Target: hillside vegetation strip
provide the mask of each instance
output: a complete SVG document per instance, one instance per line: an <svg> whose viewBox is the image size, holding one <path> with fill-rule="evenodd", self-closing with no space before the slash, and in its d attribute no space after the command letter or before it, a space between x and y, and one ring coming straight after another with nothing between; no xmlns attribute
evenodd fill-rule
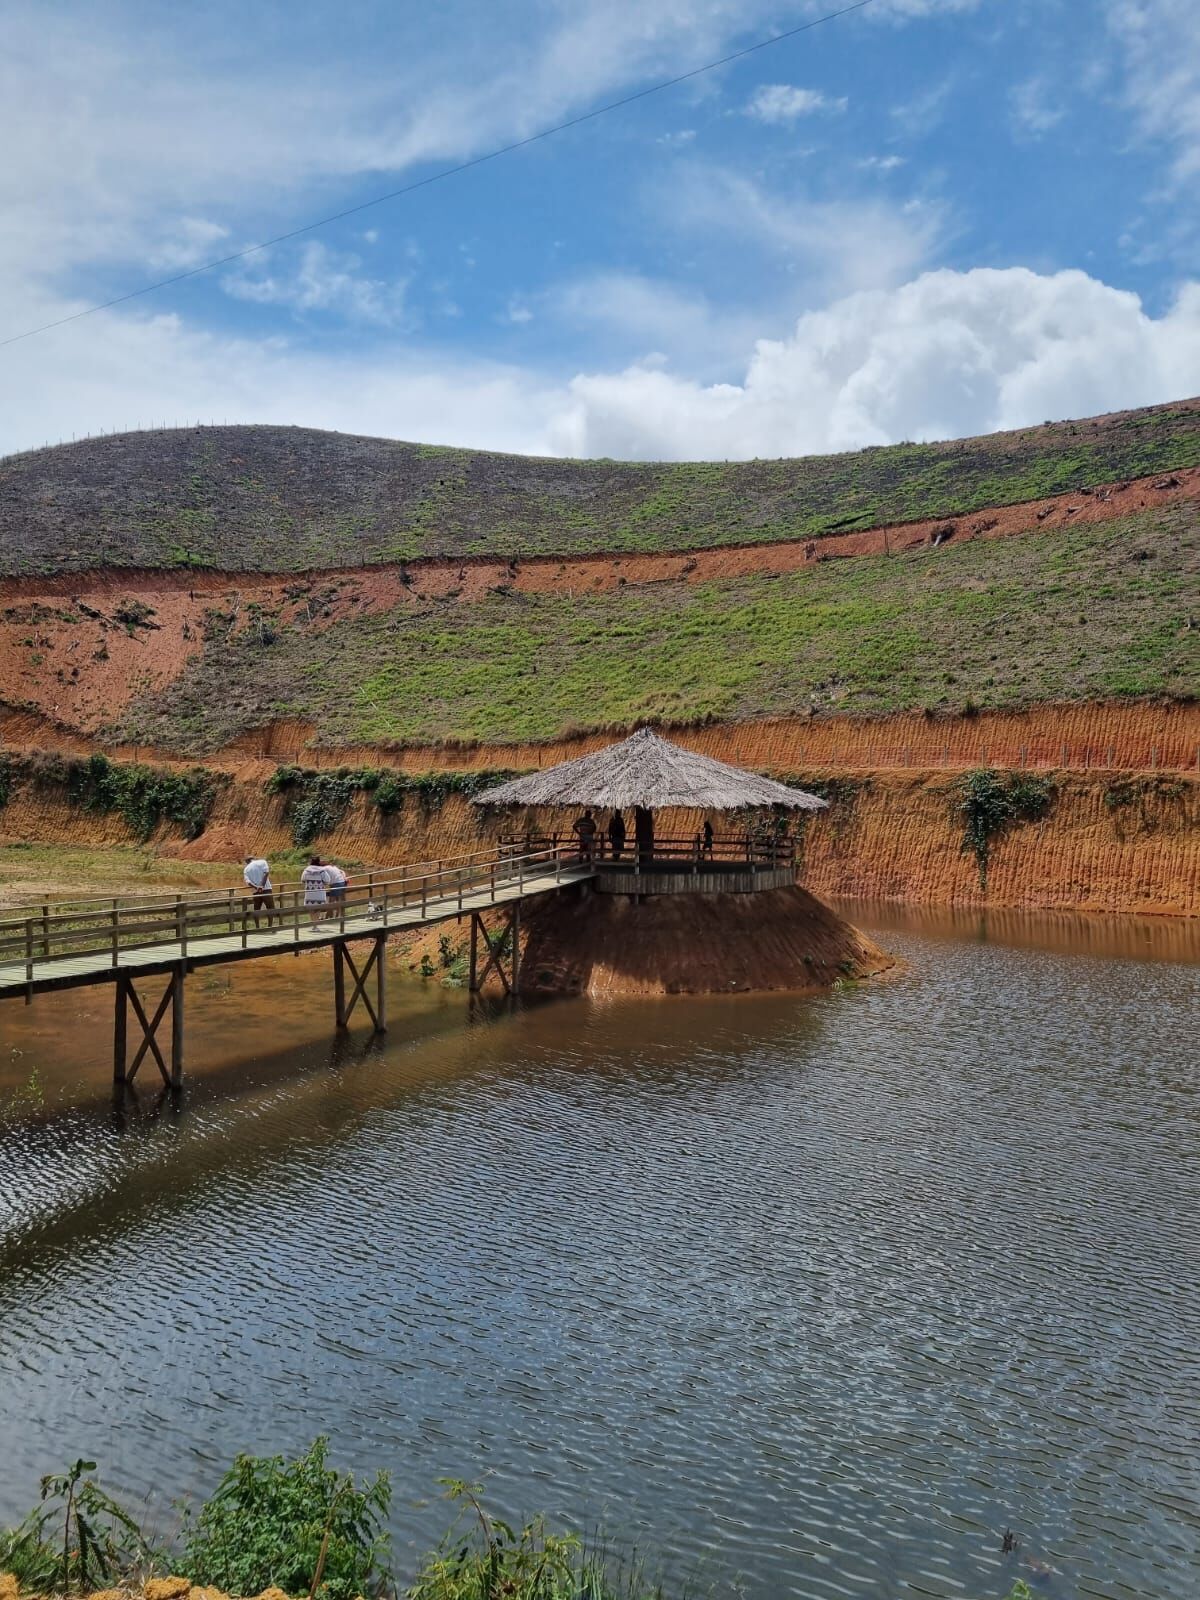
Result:
<svg viewBox="0 0 1200 1600"><path fill-rule="evenodd" d="M114 568L287 572L445 557L685 550L828 536L885 524L965 513L1200 465L1200 401L951 442L900 445L822 457L725 463L627 463L519 457L283 427L207 427L125 434L0 459L0 575L27 575Z"/></svg>
<svg viewBox="0 0 1200 1600"><path fill-rule="evenodd" d="M678 724L820 711L881 714L910 709L941 711L1143 697L1188 697L1200 689L1200 630L1190 626L1197 584L1197 507L1182 503L1117 521L1041 532L1004 544L978 543L817 565L804 571L698 584L680 581L587 595L491 593L480 599L350 617L321 632L281 621L266 641L257 631L213 635L175 683L133 699L113 731L121 740L200 753L281 717L313 721L323 743L546 740L576 730L627 730L646 720Z"/></svg>

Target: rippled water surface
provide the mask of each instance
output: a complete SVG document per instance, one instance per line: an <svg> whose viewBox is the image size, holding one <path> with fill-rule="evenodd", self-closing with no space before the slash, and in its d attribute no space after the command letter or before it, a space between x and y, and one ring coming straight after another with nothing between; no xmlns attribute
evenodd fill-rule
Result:
<svg viewBox="0 0 1200 1600"><path fill-rule="evenodd" d="M604 1525L662 1558L668 1574L739 1579L749 1596L1002 1595L1019 1573L1053 1596L1188 1598L1200 1592L1200 1179L1195 1025L1200 988L1196 932L1149 925L907 918L859 913L911 966L903 980L812 999L567 1003L471 1020L464 995L393 991L393 1028L382 1048L361 1033L330 1043L330 976L320 961L260 963L190 980L190 1087L183 1105L110 1103L107 995L90 990L0 1012L0 1420L0 1521L28 1507L41 1474L85 1452L102 1462L109 1486L159 1505L206 1492L236 1450L296 1450L325 1430L341 1462L395 1472L395 1534L405 1574L446 1521L433 1486L438 1474L487 1475L496 1505ZM36 1067L44 1103L12 1099ZM1017 1530L1020 1566L999 1553L1004 1528Z"/></svg>

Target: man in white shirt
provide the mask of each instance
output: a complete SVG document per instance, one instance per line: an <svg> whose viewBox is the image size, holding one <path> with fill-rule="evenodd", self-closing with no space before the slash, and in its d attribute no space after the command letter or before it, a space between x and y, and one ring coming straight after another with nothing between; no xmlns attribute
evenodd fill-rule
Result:
<svg viewBox="0 0 1200 1600"><path fill-rule="evenodd" d="M275 904L268 862L262 858L245 858L243 875L244 882L251 893L254 918L256 928L261 926L260 913L265 908L268 913L268 928L271 926Z"/></svg>

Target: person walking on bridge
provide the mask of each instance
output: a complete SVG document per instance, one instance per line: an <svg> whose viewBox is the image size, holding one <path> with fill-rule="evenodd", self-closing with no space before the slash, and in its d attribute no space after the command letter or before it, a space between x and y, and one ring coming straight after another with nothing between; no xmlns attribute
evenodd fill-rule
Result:
<svg viewBox="0 0 1200 1600"><path fill-rule="evenodd" d="M329 892L330 907L328 915L331 919L340 916L343 911L349 880L344 870L336 863L325 863L325 868L329 881Z"/></svg>
<svg viewBox="0 0 1200 1600"><path fill-rule="evenodd" d="M270 875L269 863L263 858L246 857L244 864L243 881L251 893L252 910L256 929L261 926L261 912L265 909L268 914L267 921L269 930L274 919L275 901Z"/></svg>
<svg viewBox="0 0 1200 1600"><path fill-rule="evenodd" d="M319 856L313 855L301 874L301 882L303 886L304 904L310 913L311 924L314 929L324 919L328 902L329 872Z"/></svg>

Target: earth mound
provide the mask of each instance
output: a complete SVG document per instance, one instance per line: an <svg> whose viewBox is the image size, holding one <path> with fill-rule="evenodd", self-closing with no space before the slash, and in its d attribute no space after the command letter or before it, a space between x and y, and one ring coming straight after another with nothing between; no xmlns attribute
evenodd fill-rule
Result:
<svg viewBox="0 0 1200 1600"><path fill-rule="evenodd" d="M520 990L527 995L584 994L592 996L740 993L777 991L820 992L839 982L881 975L896 966L896 960L806 890L797 886L754 893L683 894L648 897L637 903L630 897L604 894L552 895L532 903L523 914L525 934Z"/></svg>

